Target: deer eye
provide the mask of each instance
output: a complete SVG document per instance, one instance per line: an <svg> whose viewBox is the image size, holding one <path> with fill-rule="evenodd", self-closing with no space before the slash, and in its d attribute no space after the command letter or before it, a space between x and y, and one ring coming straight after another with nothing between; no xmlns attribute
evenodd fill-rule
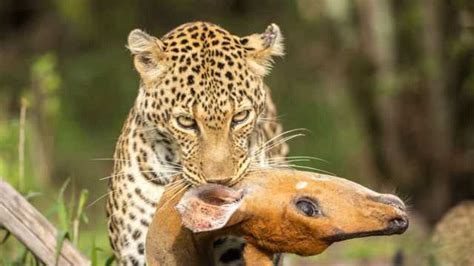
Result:
<svg viewBox="0 0 474 266"><path fill-rule="evenodd" d="M249 117L250 111L248 110L244 110L237 113L233 116L232 121L234 123L240 123L244 121Z"/></svg>
<svg viewBox="0 0 474 266"><path fill-rule="evenodd" d="M309 217L315 217L321 215L321 211L317 208L316 204L310 199L306 198L302 198L302 199L297 200L295 204L298 210L304 214Z"/></svg>
<svg viewBox="0 0 474 266"><path fill-rule="evenodd" d="M177 116L177 121L178 125L186 129L196 129L196 124L197 126L195 119L192 118L188 116L179 116L178 118Z"/></svg>

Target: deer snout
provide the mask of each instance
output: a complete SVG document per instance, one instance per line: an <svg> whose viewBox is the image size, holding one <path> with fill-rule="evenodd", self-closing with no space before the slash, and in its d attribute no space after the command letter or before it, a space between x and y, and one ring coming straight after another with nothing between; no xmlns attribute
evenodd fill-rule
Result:
<svg viewBox="0 0 474 266"><path fill-rule="evenodd" d="M406 207L402 200L396 196L389 194L383 194L371 198L376 202L388 205L396 209L394 217L389 218L388 224L387 233L392 234L400 234L406 231L409 225L408 216L406 212Z"/></svg>
<svg viewBox="0 0 474 266"><path fill-rule="evenodd" d="M409 225L408 217L406 216L401 216L391 219L389 222L389 227L388 229L389 233L396 234L400 234L406 231Z"/></svg>
<svg viewBox="0 0 474 266"><path fill-rule="evenodd" d="M396 196L389 194L382 194L380 195L372 198L374 201L392 206L400 210L401 211L405 211L406 209L406 207L402 200Z"/></svg>

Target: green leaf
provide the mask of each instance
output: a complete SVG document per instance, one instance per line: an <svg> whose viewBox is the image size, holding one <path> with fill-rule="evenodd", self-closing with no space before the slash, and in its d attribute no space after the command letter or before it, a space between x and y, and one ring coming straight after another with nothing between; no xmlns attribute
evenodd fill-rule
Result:
<svg viewBox="0 0 474 266"><path fill-rule="evenodd" d="M58 90L61 83L61 79L56 70L57 62L57 56L51 53L47 53L47 54L40 56L33 64L31 68L31 74L33 80L40 84L40 88L43 93L52 93Z"/></svg>
<svg viewBox="0 0 474 266"><path fill-rule="evenodd" d="M69 223L70 220L69 217L68 209L64 199L64 193L69 183L70 179L67 179L61 188L58 196L57 205L58 216L60 229L67 232L68 231Z"/></svg>
<svg viewBox="0 0 474 266"><path fill-rule="evenodd" d="M115 259L115 255L112 254L112 255L108 257L105 263L105 266L109 266L113 264L114 261L115 263L116 257Z"/></svg>
<svg viewBox="0 0 474 266"><path fill-rule="evenodd" d="M32 191L28 192L26 195L22 196L28 201L29 201L34 198L39 196L43 194L41 192L37 192Z"/></svg>
<svg viewBox="0 0 474 266"><path fill-rule="evenodd" d="M85 216L85 213L83 213L84 209L84 207L88 199L89 195L89 193L87 189L83 189L80 194L79 201L77 209L76 218L77 219L79 220L81 217ZM87 216L85 219L87 220Z"/></svg>
<svg viewBox="0 0 474 266"><path fill-rule="evenodd" d="M4 244L8 239L11 235L11 233L7 230L5 235L1 241L0 240L0 245Z"/></svg>
<svg viewBox="0 0 474 266"><path fill-rule="evenodd" d="M51 219L53 215L55 215L57 213L58 209L58 205L57 200L56 202L52 202L51 204L52 205L48 207L44 214L48 219Z"/></svg>
<svg viewBox="0 0 474 266"><path fill-rule="evenodd" d="M82 216L82 220L85 221L83 222L87 224L89 221L89 219L87 215L85 214L87 213L83 213Z"/></svg>
<svg viewBox="0 0 474 266"><path fill-rule="evenodd" d="M29 251L24 246L20 247L22 248L21 254L17 262L13 263L15 265L17 264L22 265L26 265L26 263Z"/></svg>
<svg viewBox="0 0 474 266"><path fill-rule="evenodd" d="M55 265L58 265L60 253L64 242L64 240L69 238L69 233L66 231L60 231L57 236L56 243L55 260Z"/></svg>
<svg viewBox="0 0 474 266"><path fill-rule="evenodd" d="M97 251L98 251L96 246L95 239L94 237L92 240L91 258L91 266L97 266Z"/></svg>
<svg viewBox="0 0 474 266"><path fill-rule="evenodd" d="M39 258L36 256L34 256L35 266L39 266L43 265Z"/></svg>
<svg viewBox="0 0 474 266"><path fill-rule="evenodd" d="M74 211L76 202L75 193L76 195L75 190L76 186L74 184L70 189L69 198L68 200L64 200L69 204L65 205L67 206L68 214L69 212L68 219L69 217L71 221L71 223L74 218Z"/></svg>

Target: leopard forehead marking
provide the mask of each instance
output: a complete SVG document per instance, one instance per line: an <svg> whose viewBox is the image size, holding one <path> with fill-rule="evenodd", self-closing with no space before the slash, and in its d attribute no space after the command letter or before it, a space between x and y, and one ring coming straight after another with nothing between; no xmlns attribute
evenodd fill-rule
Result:
<svg viewBox="0 0 474 266"><path fill-rule="evenodd" d="M231 34L218 26L208 23L198 22L183 25L165 35L162 39L166 55L165 64L169 66L168 72L163 77L160 84L160 94L169 95L168 101L164 100L169 107L168 112L174 107L178 107L202 118L208 126L220 129L224 120L234 111L239 109L241 104L247 104L259 109L263 103L263 94L261 88L261 78L250 71L245 58L247 51L242 45L243 40Z"/></svg>

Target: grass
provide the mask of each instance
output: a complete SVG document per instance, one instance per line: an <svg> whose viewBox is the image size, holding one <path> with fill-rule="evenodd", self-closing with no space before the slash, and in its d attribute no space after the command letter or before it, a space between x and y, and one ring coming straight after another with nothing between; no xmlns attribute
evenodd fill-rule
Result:
<svg viewBox="0 0 474 266"><path fill-rule="evenodd" d="M57 259L63 242L68 239L83 252L82 253L91 259L92 265L110 265L112 254L108 246L107 236L105 228L105 224L101 227L93 226L89 225L85 207L88 201L89 192L85 189L81 189L78 193L73 193L74 188L68 188L70 183L69 178L61 187L54 199L48 199L44 194L30 193L24 197L31 201L39 203L42 207L38 207L43 214L55 225L58 230L56 257ZM2 259L2 265L34 265L38 263L30 252L18 241L4 229L0 235L0 252ZM66 197L66 191L69 189L70 194Z"/></svg>
<svg viewBox="0 0 474 266"><path fill-rule="evenodd" d="M34 172L25 155L27 149L28 131L27 113L28 101L22 97L20 115L19 120L13 120L8 123L0 124L0 147L3 151L0 155L0 177L5 176L5 180L13 185L24 197L38 208L58 229L56 259L58 258L63 242L68 239L91 259L92 265L98 265L111 264L113 257L108 244L105 223L100 227L94 226L84 233L80 230L89 223L86 207L90 197L88 189L78 189L71 185L71 179L66 179L58 191L49 187L43 189L35 182ZM36 265L41 264L28 249L27 249L4 228L0 228L0 259L1 265ZM12 157L16 147L17 158ZM17 147L12 143L18 143ZM35 192L40 189L43 192Z"/></svg>

